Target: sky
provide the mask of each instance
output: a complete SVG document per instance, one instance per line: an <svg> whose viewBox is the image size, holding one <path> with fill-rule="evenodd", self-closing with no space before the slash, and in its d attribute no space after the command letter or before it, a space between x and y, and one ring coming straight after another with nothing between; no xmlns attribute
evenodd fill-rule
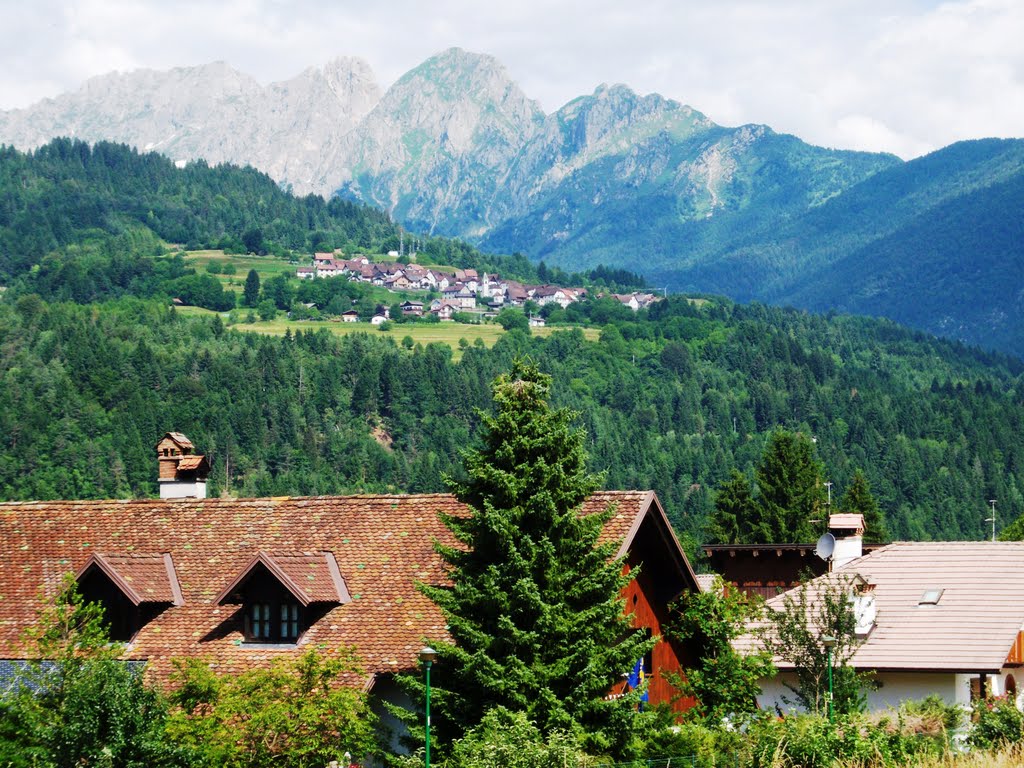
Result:
<svg viewBox="0 0 1024 768"><path fill-rule="evenodd" d="M0 109L19 108L79 87L87 78L109 72L198 65L221 60L265 83L286 79L339 56L358 56L368 61L383 88L432 55L453 46L496 57L525 92L549 112L603 84L624 83L639 93L658 93L694 107L722 126L758 122L821 146L890 152L909 159L965 138L1024 136L1024 0L614 0L430 0L212 0L0 0Z"/></svg>

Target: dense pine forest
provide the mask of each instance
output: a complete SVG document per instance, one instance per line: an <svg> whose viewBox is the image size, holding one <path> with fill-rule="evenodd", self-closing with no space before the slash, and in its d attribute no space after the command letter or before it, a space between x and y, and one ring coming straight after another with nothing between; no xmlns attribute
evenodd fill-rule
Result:
<svg viewBox="0 0 1024 768"><path fill-rule="evenodd" d="M291 197L253 169L174 164L118 145L58 140L29 155L0 147L0 272L6 285L0 305L0 498L13 499L140 497L157 493L153 444L167 430L184 431L212 460L211 492L247 496L444 490L444 475L459 473L459 450L473 441L493 378L525 354L553 377L553 404L579 410L592 464L607 488L654 488L689 545L706 540L716 490L736 469L751 479L771 431L780 427L809 436L838 499L859 469L868 480L893 538L978 539L987 534L988 499L997 499L1000 528L1024 512L1024 363L906 330L887 322L735 304L723 299L672 297L636 314L612 299L582 301L548 318L602 329L597 342L570 328L543 339L513 329L488 349L467 326L460 354L444 344L398 344L379 333L336 337L326 330L267 337L228 327L220 316L189 318L170 308L168 299L199 278L176 250L183 246L300 256L327 247L376 252L396 247L402 234L386 215L342 201ZM513 256L488 256L458 242L423 237L418 243L425 258L532 279L573 279L625 284L636 276L607 270L568 276Z"/></svg>
<svg viewBox="0 0 1024 768"><path fill-rule="evenodd" d="M692 541L704 541L714 490L736 468L751 475L770 431L779 425L814 436L816 450L838 494L860 468L869 480L894 538L981 539L986 533L987 499L998 498L1000 519L1006 523L1024 511L1024 448L1018 438L1024 428L1024 368L1016 359L994 357L874 321L815 315L711 300L699 306L676 296L634 316L630 311L605 325L598 342L571 330L542 339L512 330L492 348L470 342L455 363L451 347L440 344L407 348L377 334L336 337L326 331L269 337L227 329L219 318L185 318L161 302L126 299L103 305L51 304L26 296L0 304L0 495L7 499L136 497L156 494L155 442L165 430L183 430L213 461L212 492L246 496L443 490L443 474L459 472L458 451L473 440L479 421L476 409L489 407L490 382L518 356L528 355L554 377L553 400L580 411L594 470L604 471L606 488L655 488L678 529Z"/></svg>

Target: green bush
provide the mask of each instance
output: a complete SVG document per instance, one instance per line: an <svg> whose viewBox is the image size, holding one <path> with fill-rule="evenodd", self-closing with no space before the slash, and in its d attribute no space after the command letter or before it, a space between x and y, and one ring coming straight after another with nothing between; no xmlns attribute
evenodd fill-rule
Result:
<svg viewBox="0 0 1024 768"><path fill-rule="evenodd" d="M354 654L349 651L322 652L310 650L298 659L275 659L268 668L254 668L237 675L216 675L202 659L177 660L172 682L177 686L170 696L173 707L166 726L168 740L193 756L194 768L320 768L348 751L361 761L373 751L375 720L363 693L340 684L341 678L359 669Z"/></svg>
<svg viewBox="0 0 1024 768"><path fill-rule="evenodd" d="M446 768L548 768L553 765L562 768L576 768L583 765L583 756L575 736L563 731L555 731L546 740L535 724L527 719L526 714L499 707L488 712L477 726L467 732L465 737L455 742L451 750L451 756L445 763Z"/></svg>
<svg viewBox="0 0 1024 768"><path fill-rule="evenodd" d="M717 765L733 765L732 756L738 754L742 735L738 730L730 730L710 725L707 721L675 723L676 715L666 706L648 708L638 719L636 753L641 757L637 765L660 764L662 760L671 759L673 765L678 763L689 768L713 768Z"/></svg>
<svg viewBox="0 0 1024 768"><path fill-rule="evenodd" d="M975 711L974 724L968 740L972 746L986 749L1003 747L1024 741L1024 715L1007 697L998 697L978 704Z"/></svg>

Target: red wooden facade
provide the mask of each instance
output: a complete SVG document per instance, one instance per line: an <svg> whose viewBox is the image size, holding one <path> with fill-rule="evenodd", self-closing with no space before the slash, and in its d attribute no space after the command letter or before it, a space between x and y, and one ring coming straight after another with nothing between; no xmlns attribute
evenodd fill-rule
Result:
<svg viewBox="0 0 1024 768"><path fill-rule="evenodd" d="M625 569L627 573L637 571L636 576L624 590L627 612L631 613L634 627L646 627L658 641L645 661L645 676L649 704L668 704L675 712L682 713L697 704L693 698L683 698L668 678L673 675L684 677L686 668L694 659L699 650L665 638L665 627L669 620L669 606L681 593L698 589L695 578L655 498L650 509L630 543ZM628 688L625 680L612 694L621 694Z"/></svg>

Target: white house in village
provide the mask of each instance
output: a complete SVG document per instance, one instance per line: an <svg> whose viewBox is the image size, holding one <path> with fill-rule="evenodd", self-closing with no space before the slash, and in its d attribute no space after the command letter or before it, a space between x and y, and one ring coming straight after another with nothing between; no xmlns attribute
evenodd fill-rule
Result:
<svg viewBox="0 0 1024 768"><path fill-rule="evenodd" d="M897 542L860 557L860 532L851 531L852 535L836 538L834 570L807 583L812 606L826 584L841 584L848 590L858 623L857 634L863 641L848 663L859 670L872 672L879 688L868 692L868 709L877 710L934 694L951 704L967 706L981 694L1012 697L1024 709L1024 598L1024 542ZM792 711L792 693L784 684L796 682L791 663L777 658L778 676L762 681L761 708ZM780 609L789 591L767 601L768 608ZM750 648L753 641L748 637L743 644Z"/></svg>

